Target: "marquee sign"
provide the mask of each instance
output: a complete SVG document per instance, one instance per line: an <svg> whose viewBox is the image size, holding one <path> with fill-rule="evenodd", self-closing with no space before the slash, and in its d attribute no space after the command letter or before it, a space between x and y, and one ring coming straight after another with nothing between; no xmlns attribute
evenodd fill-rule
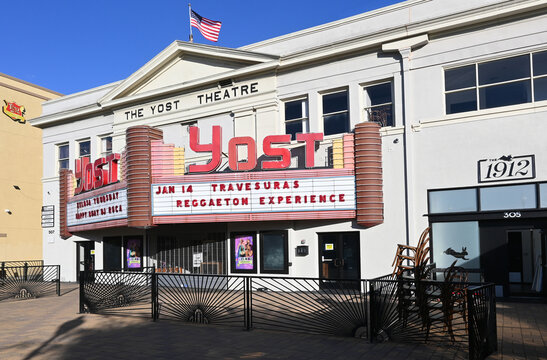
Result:
<svg viewBox="0 0 547 360"><path fill-rule="evenodd" d="M67 224L69 227L105 221L127 218L127 189L122 189L110 192L67 203Z"/></svg>
<svg viewBox="0 0 547 360"><path fill-rule="evenodd" d="M325 177L305 178L231 181L193 182L166 184L152 184L152 216L187 215L289 212L355 210L355 176L339 176L337 177Z"/></svg>

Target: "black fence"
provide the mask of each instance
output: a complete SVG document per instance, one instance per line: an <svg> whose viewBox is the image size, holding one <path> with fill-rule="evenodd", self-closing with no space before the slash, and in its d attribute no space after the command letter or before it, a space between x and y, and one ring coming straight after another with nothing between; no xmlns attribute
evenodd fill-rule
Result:
<svg viewBox="0 0 547 360"><path fill-rule="evenodd" d="M22 260L18 261L0 261L0 268L2 269L6 267L23 266L27 265L28 266L43 266L43 260Z"/></svg>
<svg viewBox="0 0 547 360"><path fill-rule="evenodd" d="M442 346L449 346L460 358L483 359L497 349L494 284L482 284L475 286L471 283L407 279L389 275L369 281L371 324L370 328L371 340L379 342L384 341L432 343Z"/></svg>
<svg viewBox="0 0 547 360"><path fill-rule="evenodd" d="M60 265L39 265L33 266L26 264L22 266L2 266L0 274L0 301L11 299L15 300L22 299L27 299L53 295L60 295Z"/></svg>
<svg viewBox="0 0 547 360"><path fill-rule="evenodd" d="M477 286L467 283L436 281L420 281L397 279L391 275L371 280L329 280L313 278L260 277L215 275L119 272L95 271L80 274L80 312L128 314L150 317L154 320L162 319L204 324L232 326L247 329L258 329L358 337L374 341L418 342L449 346L456 354L473 359L482 359L497 349L494 288L493 284Z"/></svg>

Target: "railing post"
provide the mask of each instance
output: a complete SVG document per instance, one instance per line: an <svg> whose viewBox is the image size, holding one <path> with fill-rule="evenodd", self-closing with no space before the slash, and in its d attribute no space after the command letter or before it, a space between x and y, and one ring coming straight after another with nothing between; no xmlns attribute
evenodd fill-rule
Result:
<svg viewBox="0 0 547 360"><path fill-rule="evenodd" d="M245 277L244 288L244 304L245 310L244 308L245 320L245 329L247 330L251 330L252 326L252 318L251 320L252 314L252 282L251 277Z"/></svg>
<svg viewBox="0 0 547 360"><path fill-rule="evenodd" d="M60 265L56 265L57 269L56 290L58 296L62 295L61 294L60 289Z"/></svg>
<svg viewBox="0 0 547 360"><path fill-rule="evenodd" d="M84 304L85 302L85 297L84 288L86 272L84 271L80 271L79 276L79 312L84 314L85 310Z"/></svg>
<svg viewBox="0 0 547 360"><path fill-rule="evenodd" d="M152 269L151 278L151 289L152 305L151 303L152 309L152 320L155 321L159 318L157 303L158 305L158 299L157 278L157 274L155 273L155 269Z"/></svg>
<svg viewBox="0 0 547 360"><path fill-rule="evenodd" d="M373 318L375 312L373 311L374 285L373 281L369 281L369 292L368 313L368 332L369 340L372 344L373 340L373 335L374 331L373 326L374 323Z"/></svg>
<svg viewBox="0 0 547 360"><path fill-rule="evenodd" d="M28 281L28 264L26 261L24 264L24 281Z"/></svg>

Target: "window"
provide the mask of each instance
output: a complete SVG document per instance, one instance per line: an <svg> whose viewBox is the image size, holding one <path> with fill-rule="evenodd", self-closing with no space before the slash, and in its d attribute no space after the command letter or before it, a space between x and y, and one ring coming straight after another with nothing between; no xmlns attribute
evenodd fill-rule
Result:
<svg viewBox="0 0 547 360"><path fill-rule="evenodd" d="M305 133L309 131L308 126L308 108L307 99L300 99L297 100L286 102L284 107L285 111L285 133L291 135L291 140L296 140L296 133Z"/></svg>
<svg viewBox="0 0 547 360"><path fill-rule="evenodd" d="M288 235L287 231L273 231L269 232L260 232L260 273L284 274L288 274Z"/></svg>
<svg viewBox="0 0 547 360"><path fill-rule="evenodd" d="M461 266L467 269L480 269L480 246L479 225L479 221L466 221L462 222L444 222L432 223L432 238L433 260L438 268L448 268L457 259L456 265Z"/></svg>
<svg viewBox="0 0 547 360"><path fill-rule="evenodd" d="M349 132L350 130L348 104L348 90L336 92L323 95L323 103L322 105L323 115L324 135L329 135Z"/></svg>
<svg viewBox="0 0 547 360"><path fill-rule="evenodd" d="M547 51L540 52L469 65L445 70L445 91L446 113L450 114L532 102L536 101L547 100Z"/></svg>
<svg viewBox="0 0 547 360"><path fill-rule="evenodd" d="M62 169L69 169L69 145L67 144L60 144L62 145L58 145L58 166L59 170Z"/></svg>
<svg viewBox="0 0 547 360"><path fill-rule="evenodd" d="M89 140L84 140L79 142L78 145L79 148L78 153L78 158L85 158L87 157L89 161L90 159L91 152L90 145L90 140L88 139Z"/></svg>
<svg viewBox="0 0 547 360"><path fill-rule="evenodd" d="M392 82L387 82L385 83L377 84L364 87L365 99L365 116L367 120L375 122L381 125L382 127L387 126L393 126L393 112L392 89Z"/></svg>
<svg viewBox="0 0 547 360"><path fill-rule="evenodd" d="M480 188L480 205L481 211L513 209L529 209L536 208L536 188L534 184L527 184L523 185L499 186Z"/></svg>
<svg viewBox="0 0 547 360"><path fill-rule="evenodd" d="M449 213L473 211L477 211L477 197L475 188L469 189L444 190L436 191L429 191L429 209L430 213Z"/></svg>
<svg viewBox="0 0 547 360"><path fill-rule="evenodd" d="M100 142L101 142L100 146L101 150L101 157L105 157L110 154L112 153L112 136L110 135L106 136L104 136L100 138Z"/></svg>

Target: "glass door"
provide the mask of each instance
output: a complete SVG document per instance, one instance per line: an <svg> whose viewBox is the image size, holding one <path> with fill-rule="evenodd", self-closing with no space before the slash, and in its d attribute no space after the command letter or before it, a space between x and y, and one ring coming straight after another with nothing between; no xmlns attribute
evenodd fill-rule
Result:
<svg viewBox="0 0 547 360"><path fill-rule="evenodd" d="M341 233L322 233L318 234L320 247L319 256L320 269L319 270L321 280L319 285L323 288L327 287L348 288L360 289L360 257L359 232L343 232Z"/></svg>

